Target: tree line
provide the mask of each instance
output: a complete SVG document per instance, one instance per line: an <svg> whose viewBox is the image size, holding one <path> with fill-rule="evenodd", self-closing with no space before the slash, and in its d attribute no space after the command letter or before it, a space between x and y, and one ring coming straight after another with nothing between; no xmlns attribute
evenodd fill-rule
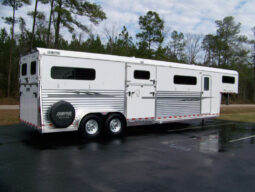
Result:
<svg viewBox="0 0 255 192"><path fill-rule="evenodd" d="M18 97L19 91L19 84L18 77L19 69L18 65L20 56L37 47L52 48L68 50L110 54L114 55L129 56L159 60L208 66L237 70L240 76L239 85L239 94L231 97L236 102L255 102L255 67L253 64L253 54L252 45L254 45L255 41L240 33L241 27L241 23L237 23L233 17L229 16L215 22L217 29L214 34L208 34L204 35L200 34L184 33L176 30L170 31L166 29L164 21L157 12L149 11L144 15L138 18L139 30L135 36L131 36L125 25L120 32L115 30L114 26L105 28L105 36L94 33L88 25L92 24L96 25L108 18L100 5L84 0L35 0L35 7L27 13L33 20L31 29L27 28L26 22L22 17L16 18L16 12L23 6L30 5L30 0L3 0L2 5L12 7L12 15L2 18L5 22L10 25L10 32L3 28L0 31L0 97ZM61 33L64 27L72 34L72 39L67 41ZM39 9L42 4L49 6L49 12L48 17ZM84 33L89 34L86 39L82 38ZM77 33L78 29L82 32ZM19 30L15 30L18 26Z"/></svg>

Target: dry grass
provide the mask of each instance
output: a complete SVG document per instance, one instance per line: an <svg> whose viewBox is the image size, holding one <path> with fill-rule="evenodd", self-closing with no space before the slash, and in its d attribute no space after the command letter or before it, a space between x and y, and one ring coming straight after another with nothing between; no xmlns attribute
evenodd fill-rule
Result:
<svg viewBox="0 0 255 192"><path fill-rule="evenodd" d="M243 106L231 107L221 107L221 112L219 112L223 115L228 114L243 113L246 113L255 112L255 106L253 105L249 106L248 108L248 106L242 107Z"/></svg>
<svg viewBox="0 0 255 192"><path fill-rule="evenodd" d="M219 118L218 119L234 121L245 122L255 123L255 106L248 106L244 107L238 106L240 107L221 107L221 114Z"/></svg>
<svg viewBox="0 0 255 192"><path fill-rule="evenodd" d="M226 114L220 115L221 116L217 118L219 119L233 121L244 122L255 123L255 112L250 112L248 113L240 113Z"/></svg>
<svg viewBox="0 0 255 192"><path fill-rule="evenodd" d="M19 123L19 110L0 110L0 125L6 125L15 124Z"/></svg>
<svg viewBox="0 0 255 192"><path fill-rule="evenodd" d="M0 98L0 105L19 105L19 100L14 98Z"/></svg>

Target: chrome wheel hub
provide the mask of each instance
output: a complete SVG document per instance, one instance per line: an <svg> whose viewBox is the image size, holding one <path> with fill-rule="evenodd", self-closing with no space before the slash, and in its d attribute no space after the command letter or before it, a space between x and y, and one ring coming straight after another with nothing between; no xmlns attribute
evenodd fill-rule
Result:
<svg viewBox="0 0 255 192"><path fill-rule="evenodd" d="M96 134L98 130L99 124L98 126L98 122L96 120L90 119L92 120L88 120L86 123L85 128L87 133L91 135Z"/></svg>
<svg viewBox="0 0 255 192"><path fill-rule="evenodd" d="M114 118L110 121L109 125L110 131L114 133L116 133L120 131L122 127L121 122L119 119L115 118Z"/></svg>

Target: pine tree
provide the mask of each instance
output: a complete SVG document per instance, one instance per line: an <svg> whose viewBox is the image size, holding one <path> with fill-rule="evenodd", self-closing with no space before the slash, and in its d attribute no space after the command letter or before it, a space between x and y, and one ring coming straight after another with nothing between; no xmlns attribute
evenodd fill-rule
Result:
<svg viewBox="0 0 255 192"><path fill-rule="evenodd" d="M137 38L140 39L139 46L140 51L145 50L144 54L147 55L148 53L151 57L152 52L152 49L153 45L158 45L158 46L163 42L164 38L163 34L164 25L164 21L159 17L158 13L150 11L148 11L145 16L140 16L139 19L139 24L141 32L136 35Z"/></svg>
<svg viewBox="0 0 255 192"><path fill-rule="evenodd" d="M2 5L8 6L12 7L13 13L12 12L12 17L4 17L5 22L11 25L11 36L10 53L9 63L8 76L8 82L7 95L9 98L10 94L11 86L12 66L12 62L13 58L12 57L13 55L12 50L13 52L14 40L15 29L16 17L16 11L24 5L26 4L26 5L30 4L30 0L3 0Z"/></svg>
<svg viewBox="0 0 255 192"><path fill-rule="evenodd" d="M38 3L40 2L44 4L50 3L49 2L49 0L35 0L35 4L34 11L27 12L29 13L27 14L33 17L32 31L31 38L30 49L34 48L33 47L34 41L35 31L36 23L36 19L39 17L40 18L44 17L44 14L36 9L38 9Z"/></svg>
<svg viewBox="0 0 255 192"><path fill-rule="evenodd" d="M89 1L75 0L54 0L53 5L54 9L53 10L55 14L56 14L54 23L55 27L55 48L58 48L59 44L60 30L61 26L66 27L71 33L75 30L74 26L75 26L86 32L90 31L89 30L87 26L79 22L76 16L84 16L89 18L90 22L94 23L92 24L97 24L104 19L106 19L106 15L105 14L102 10L100 6L94 3L90 3Z"/></svg>
<svg viewBox="0 0 255 192"><path fill-rule="evenodd" d="M184 35L182 32L173 31L171 34L171 39L167 48L167 54L168 58L172 61L179 62L184 62L185 58L184 50L185 46Z"/></svg>

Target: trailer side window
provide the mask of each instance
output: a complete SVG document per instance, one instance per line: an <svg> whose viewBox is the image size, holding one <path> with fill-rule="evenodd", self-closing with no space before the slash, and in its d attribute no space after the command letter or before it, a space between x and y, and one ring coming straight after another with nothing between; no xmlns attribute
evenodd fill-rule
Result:
<svg viewBox="0 0 255 192"><path fill-rule="evenodd" d="M235 78L230 76L222 76L222 81L223 83L234 84L235 82Z"/></svg>
<svg viewBox="0 0 255 192"><path fill-rule="evenodd" d="M34 62L31 62L31 66L30 71L31 75L37 74L36 73L36 61L32 61Z"/></svg>
<svg viewBox="0 0 255 192"><path fill-rule="evenodd" d="M197 83L197 78L193 76L187 76L175 75L174 78L174 84L189 85L196 85Z"/></svg>
<svg viewBox="0 0 255 192"><path fill-rule="evenodd" d="M204 77L204 91L208 91L209 89L209 77Z"/></svg>
<svg viewBox="0 0 255 192"><path fill-rule="evenodd" d="M27 64L22 64L21 71L22 76L26 76L27 72Z"/></svg>
<svg viewBox="0 0 255 192"><path fill-rule="evenodd" d="M134 77L135 79L148 80L150 79L150 72L149 71L135 70L134 73Z"/></svg>
<svg viewBox="0 0 255 192"><path fill-rule="evenodd" d="M62 67L52 67L51 70L51 77L54 79L62 79L79 80L95 80L96 74L96 73L95 69L85 68L80 68Z"/></svg>

